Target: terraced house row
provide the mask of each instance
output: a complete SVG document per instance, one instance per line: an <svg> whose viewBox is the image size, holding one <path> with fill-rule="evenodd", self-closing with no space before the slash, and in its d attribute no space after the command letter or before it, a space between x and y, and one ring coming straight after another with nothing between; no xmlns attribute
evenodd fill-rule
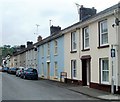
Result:
<svg viewBox="0 0 120 102"><path fill-rule="evenodd" d="M44 39L43 40L41 36L38 37L38 42L34 43L34 44L31 42L27 42L27 47L26 49L23 45L23 50L20 51L15 53L11 58L11 66L18 67L22 66L25 67L30 67L38 69L39 77L52 80L60 81L60 79L64 79L65 77L65 82L79 84L85 86L89 86L89 87L107 91L111 91L111 84L114 84L114 89L115 91L120 93L120 3L117 4L100 12L96 14L96 10L93 8L86 8L82 6L81 7L79 11L80 11L80 21L66 28L61 30L61 27L57 26L52 26L50 27L51 31L51 35Z"/></svg>

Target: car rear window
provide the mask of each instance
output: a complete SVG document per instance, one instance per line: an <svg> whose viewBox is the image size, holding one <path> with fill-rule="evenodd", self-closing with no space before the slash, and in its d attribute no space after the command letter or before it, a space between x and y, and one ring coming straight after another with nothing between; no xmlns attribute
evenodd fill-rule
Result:
<svg viewBox="0 0 120 102"><path fill-rule="evenodd" d="M28 68L27 71L29 72L33 72L37 73L37 70L32 68Z"/></svg>

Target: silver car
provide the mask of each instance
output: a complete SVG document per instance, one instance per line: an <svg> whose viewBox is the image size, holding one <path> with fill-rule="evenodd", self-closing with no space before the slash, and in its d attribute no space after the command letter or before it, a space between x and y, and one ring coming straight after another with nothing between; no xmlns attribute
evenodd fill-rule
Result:
<svg viewBox="0 0 120 102"><path fill-rule="evenodd" d="M20 77L21 73L24 69L24 67L19 67L17 71L16 72L16 76Z"/></svg>

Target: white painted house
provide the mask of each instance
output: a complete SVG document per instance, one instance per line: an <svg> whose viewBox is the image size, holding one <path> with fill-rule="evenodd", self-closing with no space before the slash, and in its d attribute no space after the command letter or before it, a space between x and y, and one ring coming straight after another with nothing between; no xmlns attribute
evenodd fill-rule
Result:
<svg viewBox="0 0 120 102"><path fill-rule="evenodd" d="M117 17L120 21L120 3L118 4L113 6L99 13L95 14L87 19L84 19L77 23L66 28L61 32L64 33L64 55L65 67L64 71L67 72L67 77L66 81L68 82L80 84L84 86L88 86L94 88L101 89L99 90L111 91L112 77L114 78L113 81L114 81L115 89L116 92L120 92L120 45L120 22L119 20L119 25L116 25L115 20ZM111 58L111 49L115 50L115 57ZM113 62L113 66L112 68L112 64Z"/></svg>

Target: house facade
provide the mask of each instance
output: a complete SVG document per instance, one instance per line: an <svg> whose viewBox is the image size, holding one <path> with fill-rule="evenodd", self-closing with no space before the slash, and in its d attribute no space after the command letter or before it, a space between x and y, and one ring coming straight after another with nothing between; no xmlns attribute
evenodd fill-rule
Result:
<svg viewBox="0 0 120 102"><path fill-rule="evenodd" d="M38 66L39 76L42 78L49 79L53 80L60 81L60 73L64 71L64 36L60 33L56 33L42 40L38 45Z"/></svg>
<svg viewBox="0 0 120 102"><path fill-rule="evenodd" d="M36 45L38 42L33 44L33 42L29 42L28 40L27 45L27 47L25 52L26 54L26 68L34 68L38 70L38 50L36 49Z"/></svg>
<svg viewBox="0 0 120 102"><path fill-rule="evenodd" d="M120 92L120 39L120 26L119 22L120 18L120 3L118 4L113 6L103 11L96 14L96 10L94 8L85 10L93 10L93 15L91 12L91 17L88 16L86 17L83 15L79 17L81 18L79 22L68 27L62 30L61 29L60 27L51 26L50 31L51 31L51 35L46 38L42 40L41 36L40 39L37 43L33 44L32 42L27 42L27 48L24 50L20 52L15 54L13 59L14 61L14 66L17 67L24 66L28 68L29 67L36 68L38 71L39 77L52 80L60 81L61 75L62 71L63 72L67 73L67 78L65 78L65 82L68 82L78 84L89 87L107 91L111 91L111 86L114 85L114 88L115 92ZM83 5L82 8L83 10Z"/></svg>
<svg viewBox="0 0 120 102"><path fill-rule="evenodd" d="M67 82L75 83L80 84L84 86L88 86L94 88L107 91L111 91L112 80L113 82L114 80L114 84L116 92L120 92L120 61L118 60L120 57L120 46L119 48L120 40L120 24L118 27L115 23L116 15L119 19L120 17L120 5L118 4L117 4L97 14L96 14L92 17L85 20L79 22L63 30L64 36L64 62L65 67L64 71L67 72ZM111 49L115 51L115 56L111 57ZM113 24L114 24L116 25L114 27Z"/></svg>

